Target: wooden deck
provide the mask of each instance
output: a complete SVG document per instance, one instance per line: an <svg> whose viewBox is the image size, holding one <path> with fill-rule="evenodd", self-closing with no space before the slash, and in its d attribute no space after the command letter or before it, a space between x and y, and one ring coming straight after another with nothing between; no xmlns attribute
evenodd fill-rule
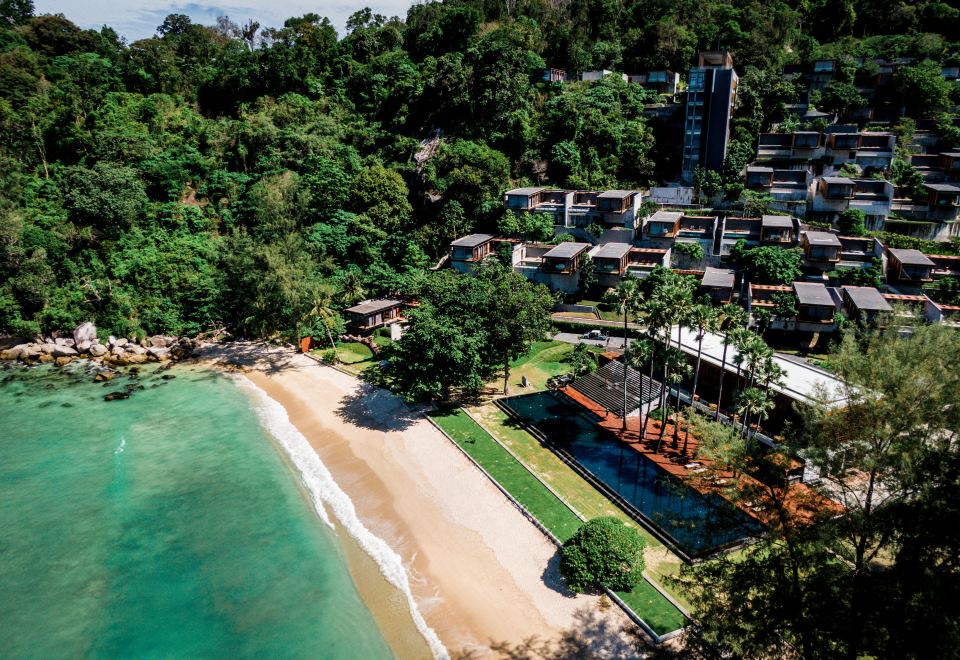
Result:
<svg viewBox="0 0 960 660"><path fill-rule="evenodd" d="M750 475L741 473L735 477L730 470L724 469L707 459L697 456L700 442L693 434L686 438L687 429L680 428L674 441L674 425L667 422L661 443L660 438L661 423L649 419L642 430L640 416L627 417L626 431L621 417L608 411L600 405L570 387L564 387L559 391L598 417L598 424L613 435L619 441L626 443L666 472L676 477L702 494L722 497L753 518L765 524L808 524L839 515L843 510L840 504L822 495L804 483L789 484L785 493L782 487L766 485ZM780 515L774 508L779 501L783 502L784 515Z"/></svg>

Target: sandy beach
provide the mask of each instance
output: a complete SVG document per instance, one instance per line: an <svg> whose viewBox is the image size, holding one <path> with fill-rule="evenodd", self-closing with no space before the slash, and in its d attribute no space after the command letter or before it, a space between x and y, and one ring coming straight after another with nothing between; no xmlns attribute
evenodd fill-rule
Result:
<svg viewBox="0 0 960 660"><path fill-rule="evenodd" d="M202 357L221 366L241 368L243 375L285 409L292 424L303 434L341 488L350 497L363 524L402 558L418 609L453 657L468 653L486 655L491 642L519 643L531 637L550 638L570 629L606 631L595 640L609 652L616 632L628 621L615 607L602 609L599 597L571 595L562 585L557 571L557 549L431 424L385 391L370 388L355 378L300 355L259 344L236 343L204 347ZM397 592L377 584L376 564L348 541L345 550L359 589L399 658L430 655L422 639L411 639L410 609Z"/></svg>

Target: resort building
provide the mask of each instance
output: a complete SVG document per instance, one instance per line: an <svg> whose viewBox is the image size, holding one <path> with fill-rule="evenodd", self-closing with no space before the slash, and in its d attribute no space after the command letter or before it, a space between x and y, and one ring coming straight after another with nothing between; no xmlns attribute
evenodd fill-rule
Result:
<svg viewBox="0 0 960 660"><path fill-rule="evenodd" d="M842 286L843 307L847 317L852 320L872 324L876 322L878 315L892 313L892 307L875 287Z"/></svg>
<svg viewBox="0 0 960 660"><path fill-rule="evenodd" d="M732 248L740 241L744 241L747 247L754 247L759 245L761 241L763 222L761 218L738 218L727 216L723 221L719 244L718 255L725 256L730 254Z"/></svg>
<svg viewBox="0 0 960 660"><path fill-rule="evenodd" d="M627 273L630 262L631 245L627 243L607 243L594 248L590 253L599 285L607 287L615 287Z"/></svg>
<svg viewBox="0 0 960 660"><path fill-rule="evenodd" d="M467 273L472 272L476 264L495 253L495 244L497 240L495 236L487 234L472 234L455 240L451 243L449 255L451 266L460 272Z"/></svg>
<svg viewBox="0 0 960 660"><path fill-rule="evenodd" d="M798 309L795 330L815 332L829 332L836 329L835 318L838 308L838 300L831 291L823 283L815 282L793 282L793 289L797 299Z"/></svg>
<svg viewBox="0 0 960 660"><path fill-rule="evenodd" d="M837 264L837 268L850 268L863 269L869 267L879 260L883 260L883 245L877 238L837 236L841 245L840 260Z"/></svg>
<svg viewBox="0 0 960 660"><path fill-rule="evenodd" d="M688 184L693 183L694 173L698 166L708 170L720 170L726 156L732 116L735 104L738 76L734 70L732 56L728 52L706 51L699 53L697 65L689 71L683 142L681 180Z"/></svg>
<svg viewBox="0 0 960 660"><path fill-rule="evenodd" d="M618 226L636 230L638 219L638 213L642 200L642 192L634 190L578 191L559 190L536 187L527 187L507 191L504 196L504 205L507 210L517 212L544 213L550 215L554 226L568 228L584 228L592 224L614 227Z"/></svg>
<svg viewBox="0 0 960 660"><path fill-rule="evenodd" d="M404 301L388 299L371 299L362 302L345 310L349 327L355 331L362 333L367 333L384 326L405 321L401 313L404 306Z"/></svg>
<svg viewBox="0 0 960 660"><path fill-rule="evenodd" d="M615 361L611 361L592 372L584 375L572 382L569 387L618 416L623 417L624 403L624 378L626 373L627 387L626 417L646 416L656 407L662 388L661 384L629 366L625 369L623 364Z"/></svg>
<svg viewBox="0 0 960 660"><path fill-rule="evenodd" d="M793 217L778 215L763 215L761 219L761 228L760 243L767 245L777 245L783 247L790 247L797 244L798 227Z"/></svg>
<svg viewBox="0 0 960 660"><path fill-rule="evenodd" d="M893 185L889 181L870 179L854 179L836 176L823 176L811 186L811 194L808 200L806 219L835 223L842 212L850 208L859 209L864 213L867 229L881 229L891 211L894 193Z"/></svg>
<svg viewBox="0 0 960 660"><path fill-rule="evenodd" d="M812 179L812 175L808 169L785 169L759 165L751 165L746 168L746 187L769 195L775 200L770 204L770 209L801 216L805 214L808 194Z"/></svg>
<svg viewBox="0 0 960 660"><path fill-rule="evenodd" d="M933 271L935 265L932 260L918 250L910 249L887 248L887 276L888 282L918 285L933 281Z"/></svg>
<svg viewBox="0 0 960 660"><path fill-rule="evenodd" d="M723 305L733 302L735 283L735 271L731 269L708 267L705 268L703 276L700 283L699 292L700 295L708 295L714 305Z"/></svg>
<svg viewBox="0 0 960 660"><path fill-rule="evenodd" d="M533 243L521 243L515 249L513 255L514 270L534 282L545 284L553 290L572 294L578 289L582 264L593 245L586 243L564 242L557 245L549 245Z"/></svg>
<svg viewBox="0 0 960 660"><path fill-rule="evenodd" d="M896 143L896 135L886 132L870 132L831 133L826 136L825 155L827 164L836 168L848 163L854 163L864 169L886 170L890 168L895 151Z"/></svg>
<svg viewBox="0 0 960 660"><path fill-rule="evenodd" d="M842 245L838 237L833 233L821 231L806 231L801 236L801 245L803 250L804 262L806 266L824 271L833 270L840 260Z"/></svg>
<svg viewBox="0 0 960 660"><path fill-rule="evenodd" d="M960 278L960 256L954 255L940 255L926 254L925 256L933 263L933 267L931 271L931 276L935 281L946 277Z"/></svg>
<svg viewBox="0 0 960 660"><path fill-rule="evenodd" d="M680 227L680 222L683 216L682 212L664 211L660 210L647 217L643 222L641 232L642 240L667 245L671 245L676 237Z"/></svg>
<svg viewBox="0 0 960 660"><path fill-rule="evenodd" d="M676 95L680 81L679 73L668 71L670 70L654 70L644 73L634 74L627 77L629 83L634 84L638 84L644 88L653 90L662 95L672 96Z"/></svg>
<svg viewBox="0 0 960 660"><path fill-rule="evenodd" d="M669 268L671 261L671 249L667 248L636 248L631 249L629 257L630 257L627 274L642 279L646 277L658 266Z"/></svg>

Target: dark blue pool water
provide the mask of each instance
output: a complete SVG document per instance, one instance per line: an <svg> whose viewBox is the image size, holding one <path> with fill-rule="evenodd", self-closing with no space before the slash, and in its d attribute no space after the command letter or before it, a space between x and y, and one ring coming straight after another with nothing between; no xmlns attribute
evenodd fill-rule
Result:
<svg viewBox="0 0 960 660"><path fill-rule="evenodd" d="M578 463L635 507L664 534L689 555L698 556L742 539L758 531L757 523L718 496L703 496L666 473L643 455L616 439L596 424L596 418L582 407L560 394L548 391L500 400L504 405L575 458Z"/></svg>

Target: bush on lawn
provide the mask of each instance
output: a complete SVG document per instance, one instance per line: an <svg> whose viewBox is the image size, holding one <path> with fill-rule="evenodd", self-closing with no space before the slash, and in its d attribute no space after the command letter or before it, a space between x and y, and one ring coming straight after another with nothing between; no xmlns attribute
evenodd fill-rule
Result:
<svg viewBox="0 0 960 660"><path fill-rule="evenodd" d="M582 525L575 535L565 542L561 552L560 571L570 590L580 593L595 592L605 587L615 591L630 591L641 581L644 568L644 540L636 529L627 526L619 519L612 517L602 517L593 519Z"/></svg>

